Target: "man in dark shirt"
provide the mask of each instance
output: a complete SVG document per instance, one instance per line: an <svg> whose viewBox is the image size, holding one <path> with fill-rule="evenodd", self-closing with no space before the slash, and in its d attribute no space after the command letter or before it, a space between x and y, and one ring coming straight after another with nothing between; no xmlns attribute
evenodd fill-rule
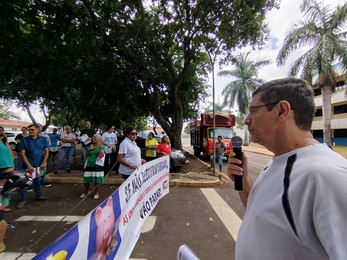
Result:
<svg viewBox="0 0 347 260"><path fill-rule="evenodd" d="M22 158L19 153L19 144L23 137L29 136L28 135L27 127L22 127L21 129L22 133L18 134L15 136L15 140L17 144L16 148L17 156L15 165L15 169L18 170L22 170L26 168L26 167L23 162Z"/></svg>
<svg viewBox="0 0 347 260"><path fill-rule="evenodd" d="M1 142L6 143L7 142L7 138L5 134L4 133L4 127L0 126L0 141L3 141Z"/></svg>
<svg viewBox="0 0 347 260"><path fill-rule="evenodd" d="M96 132L95 130L91 128L91 124L88 120L85 125L85 130L84 128L81 132L81 138L85 141L82 141L82 162L83 166L86 160L87 154L87 153L89 146L92 144L91 139ZM84 139L82 138L86 137L88 138Z"/></svg>

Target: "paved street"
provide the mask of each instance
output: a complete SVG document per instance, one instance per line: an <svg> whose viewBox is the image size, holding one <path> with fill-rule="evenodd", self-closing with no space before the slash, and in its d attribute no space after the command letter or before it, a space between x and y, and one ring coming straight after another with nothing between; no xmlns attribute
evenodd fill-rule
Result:
<svg viewBox="0 0 347 260"><path fill-rule="evenodd" d="M139 259L175 259L176 252L180 245L185 243L204 259L231 259L233 255L235 234L237 234L238 226L241 220L236 213L233 221L231 213L227 217L226 222L222 221L223 212L232 212L232 208L237 208L243 213L236 195L232 190L231 183L226 183L217 188L204 188L176 187L170 188L170 193L160 201L152 215L151 221L155 220L154 228L142 234L132 254L132 258ZM50 195L50 200L42 202L31 201L21 210L14 210L6 215L8 221L16 225L16 229L8 231L6 241L7 248L6 252L35 253L40 251L70 228L83 216L96 207L104 199L114 191L116 187L103 186L101 190L101 200L97 201L90 198L78 206L80 201L79 196L82 189L81 185L60 184L44 189L45 194ZM65 221L59 221L65 214L71 217ZM229 230L230 223L238 223L233 227L234 231ZM8 259L4 255L0 254L0 259ZM222 206L223 211L214 209ZM217 254L220 257L214 258Z"/></svg>
<svg viewBox="0 0 347 260"><path fill-rule="evenodd" d="M234 249L237 233L244 211L237 194L233 188L233 183L225 182L218 186L211 188L171 187L168 195L162 198L147 222L131 256L134 259L176 259L176 252L180 245L186 244L199 256L203 259L234 259ZM14 225L15 229L9 229L5 241L7 246L6 253L0 254L0 259L30 259L34 254L39 252L68 230L84 216L96 207L113 192L117 189L118 185L103 185L100 191L100 200L89 198L82 202L79 196L83 192L82 184L55 184L50 187L43 188L44 195L50 198L46 201L35 201L33 193L29 193L29 200L23 209L14 209L6 215L7 221ZM254 173L254 179L265 161L269 160L267 156L251 155L253 163L250 168ZM12 201L14 207L16 200L16 195Z"/></svg>

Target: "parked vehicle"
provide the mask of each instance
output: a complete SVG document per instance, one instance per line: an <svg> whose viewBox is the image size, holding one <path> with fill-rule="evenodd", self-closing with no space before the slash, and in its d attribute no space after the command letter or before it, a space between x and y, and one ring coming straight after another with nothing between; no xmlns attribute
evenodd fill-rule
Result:
<svg viewBox="0 0 347 260"><path fill-rule="evenodd" d="M173 148L171 149L170 164L170 172L174 172L174 171L178 170L185 165L187 160L184 154L181 150Z"/></svg>
<svg viewBox="0 0 347 260"><path fill-rule="evenodd" d="M208 159L213 153L213 113L204 113L200 115L200 118L196 117L191 119L190 124L190 128L191 146L193 146L194 154L196 157L203 156L204 159ZM232 150L231 139L235 134L233 128L235 125L235 115L227 113L215 113L215 142L217 142L217 136L222 136L224 142L226 146L225 154L226 158Z"/></svg>
<svg viewBox="0 0 347 260"><path fill-rule="evenodd" d="M17 134L21 133L20 131L16 132L6 131L4 133L7 137L7 141L9 144L12 150L16 150L17 145L17 141L16 143L15 138L17 135Z"/></svg>

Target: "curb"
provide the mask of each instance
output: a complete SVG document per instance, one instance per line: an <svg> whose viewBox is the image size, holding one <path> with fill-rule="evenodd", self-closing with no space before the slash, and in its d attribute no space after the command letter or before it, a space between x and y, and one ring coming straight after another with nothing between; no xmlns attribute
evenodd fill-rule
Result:
<svg viewBox="0 0 347 260"><path fill-rule="evenodd" d="M215 173L216 173L218 174L214 177L219 177L219 184L220 184L220 180L221 182L223 177L223 179L224 182L229 182L231 181L227 174L224 173L219 171L219 169L215 168ZM193 155L194 157L202 163L209 167L210 165L210 164ZM186 150L184 150L187 152L190 152ZM222 176L220 177L218 176Z"/></svg>
<svg viewBox="0 0 347 260"><path fill-rule="evenodd" d="M220 185L220 180L218 179L214 180L208 180L204 181L200 180L199 182L195 181L191 181L189 180L185 181L175 180L170 180L170 186L187 187L214 187Z"/></svg>
<svg viewBox="0 0 347 260"><path fill-rule="evenodd" d="M170 186L175 187L214 187L219 185L223 182L232 182L226 173L220 172L216 167L215 169L216 176L211 175L207 174L197 173L192 172L185 174L170 173ZM49 183L56 184L83 184L83 171L77 170L72 170L71 173L63 173L53 174L53 172L46 175L46 178ZM113 172L111 175L106 177L104 184L109 185L121 185L124 181L121 175L115 175ZM260 154L271 156L271 152L261 150L251 149L245 148L244 151ZM193 155L195 158L208 167L210 166L208 163ZM189 153L185 148L184 150Z"/></svg>
<svg viewBox="0 0 347 260"><path fill-rule="evenodd" d="M83 173L82 171L72 170L71 172L75 174L78 173L78 176L64 176L57 174L50 173L46 175L46 179L49 183L56 184L83 184ZM121 185L124 181L123 179L119 178L106 177L104 183L102 184L110 185L114 184Z"/></svg>
<svg viewBox="0 0 347 260"><path fill-rule="evenodd" d="M179 174L171 173L170 180L170 186L175 187L173 186L182 187L214 187L219 185L221 181L217 178L211 180L212 176L205 177L198 180L193 180L189 177L195 173L180 174L182 175L177 176ZM70 175L74 175L69 177L66 173L64 177L61 173L56 174L50 173L46 175L46 179L49 183L54 184L83 184L83 171L71 171ZM121 176L112 174L111 176L105 178L105 180L103 184L108 185L121 185L124 181ZM179 177L176 179L175 177Z"/></svg>

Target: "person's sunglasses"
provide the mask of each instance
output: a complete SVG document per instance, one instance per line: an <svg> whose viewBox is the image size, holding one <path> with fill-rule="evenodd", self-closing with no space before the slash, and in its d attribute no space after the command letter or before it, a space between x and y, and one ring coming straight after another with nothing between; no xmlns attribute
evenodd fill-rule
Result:
<svg viewBox="0 0 347 260"><path fill-rule="evenodd" d="M133 132L129 134L133 135L137 135L139 133Z"/></svg>
<svg viewBox="0 0 347 260"><path fill-rule="evenodd" d="M37 129L28 129L28 131L35 131Z"/></svg>

